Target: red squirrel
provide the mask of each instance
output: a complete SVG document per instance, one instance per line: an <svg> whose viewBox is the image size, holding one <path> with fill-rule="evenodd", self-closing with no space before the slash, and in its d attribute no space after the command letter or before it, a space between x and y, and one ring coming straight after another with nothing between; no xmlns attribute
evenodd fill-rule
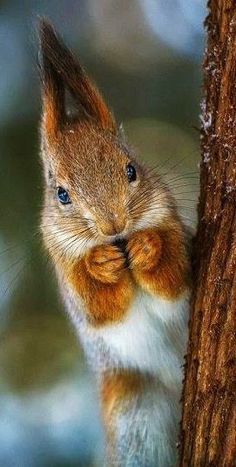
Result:
<svg viewBox="0 0 236 467"><path fill-rule="evenodd" d="M138 160L122 136L112 113L98 90L79 63L47 20L42 19L39 26L40 48L39 56L42 93L41 154L44 172L44 205L41 218L41 228L45 245L54 264L60 289L67 311L73 322L95 376L99 393L107 443L107 466L169 467L176 464L183 361L186 348L190 282L190 265L186 229L178 214L175 200L170 190L158 174ZM65 92L70 92L78 111L72 117L66 110Z"/></svg>

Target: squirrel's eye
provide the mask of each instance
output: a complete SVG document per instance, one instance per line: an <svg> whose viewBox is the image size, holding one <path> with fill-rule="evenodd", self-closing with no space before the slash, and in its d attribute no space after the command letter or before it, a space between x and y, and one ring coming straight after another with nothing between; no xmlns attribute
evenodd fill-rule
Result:
<svg viewBox="0 0 236 467"><path fill-rule="evenodd" d="M71 201L68 193L64 188L60 187L58 187L57 190L57 194L59 201L63 204L67 204L71 203Z"/></svg>
<svg viewBox="0 0 236 467"><path fill-rule="evenodd" d="M130 183L136 180L137 177L136 170L132 164L128 164L126 170L129 183Z"/></svg>

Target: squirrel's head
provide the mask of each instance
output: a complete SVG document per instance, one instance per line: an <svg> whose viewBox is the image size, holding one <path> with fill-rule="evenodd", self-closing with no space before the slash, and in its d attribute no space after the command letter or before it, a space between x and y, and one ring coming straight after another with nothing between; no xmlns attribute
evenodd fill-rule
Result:
<svg viewBox="0 0 236 467"><path fill-rule="evenodd" d="M173 202L168 190L159 177L136 160L133 152L127 145L111 113L97 89L87 76L79 63L57 35L51 24L41 19L39 28L40 42L39 62L42 85L42 97L43 107L41 128L42 146L42 158L45 176L45 200L42 218L42 228L45 240L51 252L79 256L84 251L99 243L112 242L126 237L133 231L155 225L169 215L173 208ZM71 116L68 111L68 95L73 101L75 110Z"/></svg>

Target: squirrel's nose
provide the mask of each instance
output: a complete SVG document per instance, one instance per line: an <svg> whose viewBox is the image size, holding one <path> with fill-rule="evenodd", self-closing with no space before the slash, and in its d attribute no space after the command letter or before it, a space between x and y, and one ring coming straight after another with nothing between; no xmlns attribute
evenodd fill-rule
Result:
<svg viewBox="0 0 236 467"><path fill-rule="evenodd" d="M125 229L126 223L125 219L122 219L122 218L115 215L114 215L112 219L110 220L105 220L100 224L100 228L103 235L110 236L111 236L122 233L123 230Z"/></svg>

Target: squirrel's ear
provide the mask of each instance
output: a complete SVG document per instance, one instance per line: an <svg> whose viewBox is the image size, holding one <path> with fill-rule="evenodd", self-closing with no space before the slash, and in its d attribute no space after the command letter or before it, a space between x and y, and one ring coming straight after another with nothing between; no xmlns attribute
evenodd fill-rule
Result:
<svg viewBox="0 0 236 467"><path fill-rule="evenodd" d="M80 118L89 119L95 122L104 129L116 132L116 126L114 118L105 103L101 95L86 74L80 64L58 36L53 27L46 19L40 19L39 26L39 39L40 43L39 54L39 65L42 84L43 112L43 125L47 134L56 134L68 120L65 107L65 90L69 91L80 111Z"/></svg>

